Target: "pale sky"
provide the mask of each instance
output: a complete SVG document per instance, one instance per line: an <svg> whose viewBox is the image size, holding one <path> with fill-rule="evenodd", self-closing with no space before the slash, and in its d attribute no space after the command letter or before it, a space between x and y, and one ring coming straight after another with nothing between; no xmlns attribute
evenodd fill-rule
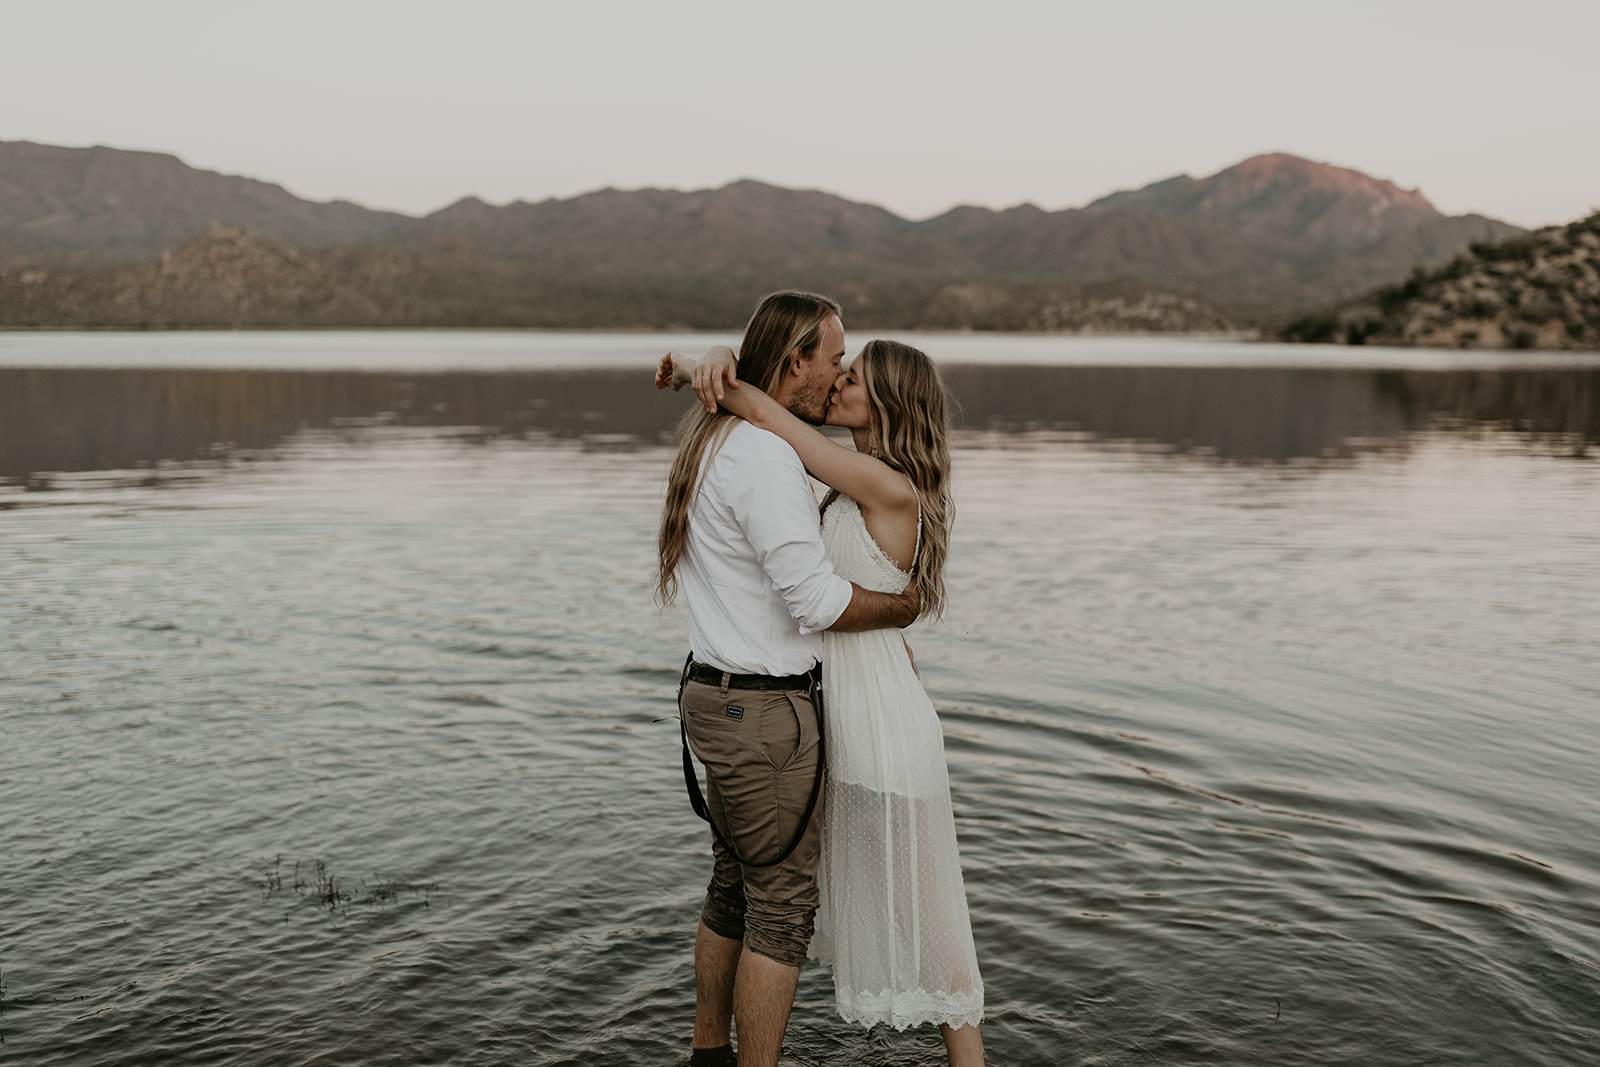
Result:
<svg viewBox="0 0 1600 1067"><path fill-rule="evenodd" d="M1387 0L1313 4L1295 0L1175 0L764 4L718 0L550 4L460 0L449 4L202 0L25 0L0 6L0 139L166 151L194 166L275 181L301 196L425 214L471 193L494 203L570 196L602 187L704 189L744 177L833 192L921 219L961 203L1003 207L1026 201L1055 210L1183 172L1201 177L1259 152L1286 151L1420 188L1447 214L1475 211L1529 226L1568 221L1600 207L1600 1Z"/></svg>

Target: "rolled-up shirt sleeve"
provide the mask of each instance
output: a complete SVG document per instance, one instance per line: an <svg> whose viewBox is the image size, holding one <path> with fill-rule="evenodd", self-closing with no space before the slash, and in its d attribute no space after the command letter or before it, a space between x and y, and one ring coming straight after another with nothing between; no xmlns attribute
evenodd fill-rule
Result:
<svg viewBox="0 0 1600 1067"><path fill-rule="evenodd" d="M852 584L835 573L822 542L816 502L803 466L791 448L774 436L771 448L750 450L736 459L727 474L727 502L760 563L804 635L828 629L843 614L853 595Z"/></svg>

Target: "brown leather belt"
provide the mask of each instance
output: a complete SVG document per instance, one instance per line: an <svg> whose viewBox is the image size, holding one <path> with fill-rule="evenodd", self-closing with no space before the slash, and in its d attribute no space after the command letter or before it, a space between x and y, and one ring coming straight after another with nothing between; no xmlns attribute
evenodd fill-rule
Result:
<svg viewBox="0 0 1600 1067"><path fill-rule="evenodd" d="M698 683L721 687L725 684L730 689L765 691L779 690L788 691L802 691L811 687L815 679L811 672L786 676L776 676L728 673L724 684L725 672L706 664L691 662L687 675L688 679Z"/></svg>

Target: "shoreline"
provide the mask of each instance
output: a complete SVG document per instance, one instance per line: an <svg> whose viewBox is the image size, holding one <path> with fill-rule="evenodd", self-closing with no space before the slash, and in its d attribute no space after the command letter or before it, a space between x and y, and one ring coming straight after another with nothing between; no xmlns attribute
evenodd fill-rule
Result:
<svg viewBox="0 0 1600 1067"><path fill-rule="evenodd" d="M476 326L428 325L170 325L142 327L56 324L29 326L0 325L0 336L120 335L135 336L224 334L231 335L340 335L385 334L575 336L738 336L741 327L713 328L681 326L586 327L480 325ZM1399 342L1376 345L1334 341L1309 341L1286 338L1281 332L1259 329L1228 331L1144 331L959 329L867 326L849 332L877 335L913 335L923 337L969 337L1106 340L1124 339L1185 340L1292 347L1298 349L1348 352L1364 348L1394 351L1506 354L1522 361L1550 355L1578 356L1600 355L1600 347L1538 347L1435 345Z"/></svg>
<svg viewBox="0 0 1600 1067"><path fill-rule="evenodd" d="M649 334L720 335L741 333L742 325L720 328L679 325L612 327L561 326L339 325L173 325L149 326L56 324L23 326L0 325L0 334L179 334L220 333L231 334L398 333L519 334L542 335L642 335ZM1259 330L1219 331L1182 331L1014 330L973 328L869 327L854 328L852 332L906 333L927 336L1064 337L1107 338L1129 337L1186 338L1250 343L1272 339Z"/></svg>
<svg viewBox="0 0 1600 1067"><path fill-rule="evenodd" d="M71 369L318 372L351 371L397 374L536 374L635 370L653 362L662 351L738 343L737 331L620 331L486 328L376 329L325 329L124 331L51 329L0 331L0 369ZM1032 333L983 331L857 331L853 335L855 348L873 336L892 336L924 349L943 367L1117 368L1184 371L1237 368L1299 371L1592 369L1600 367L1600 351L1506 350L1295 344L1237 335Z"/></svg>

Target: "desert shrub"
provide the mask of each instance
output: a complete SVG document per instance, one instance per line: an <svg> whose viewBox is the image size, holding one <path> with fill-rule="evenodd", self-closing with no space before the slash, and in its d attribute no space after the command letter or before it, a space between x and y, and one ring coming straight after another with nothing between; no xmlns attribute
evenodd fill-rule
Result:
<svg viewBox="0 0 1600 1067"><path fill-rule="evenodd" d="M1348 324L1345 330L1345 343L1351 345L1365 345L1369 337L1376 333L1378 324L1370 321L1361 321Z"/></svg>
<svg viewBox="0 0 1600 1067"><path fill-rule="evenodd" d="M1569 238L1574 238L1584 233L1591 233L1600 234L1600 210L1583 219L1567 224L1565 231Z"/></svg>
<svg viewBox="0 0 1600 1067"><path fill-rule="evenodd" d="M1284 327L1283 336L1287 341L1302 343L1331 343L1336 341L1339 324L1336 315L1326 312L1319 312L1299 318Z"/></svg>
<svg viewBox="0 0 1600 1067"><path fill-rule="evenodd" d="M1487 263L1531 261L1535 257L1539 244L1536 234L1527 234L1497 242L1483 241L1469 243L1469 250L1481 260Z"/></svg>
<svg viewBox="0 0 1600 1067"><path fill-rule="evenodd" d="M1403 284L1385 286L1376 291L1373 296L1382 314L1386 316L1393 314L1410 301L1420 295L1422 283L1414 277Z"/></svg>
<svg viewBox="0 0 1600 1067"><path fill-rule="evenodd" d="M1523 318L1535 323L1543 323L1555 317L1562 302L1562 293L1557 289L1554 293L1547 291L1535 291L1528 294L1523 302Z"/></svg>

